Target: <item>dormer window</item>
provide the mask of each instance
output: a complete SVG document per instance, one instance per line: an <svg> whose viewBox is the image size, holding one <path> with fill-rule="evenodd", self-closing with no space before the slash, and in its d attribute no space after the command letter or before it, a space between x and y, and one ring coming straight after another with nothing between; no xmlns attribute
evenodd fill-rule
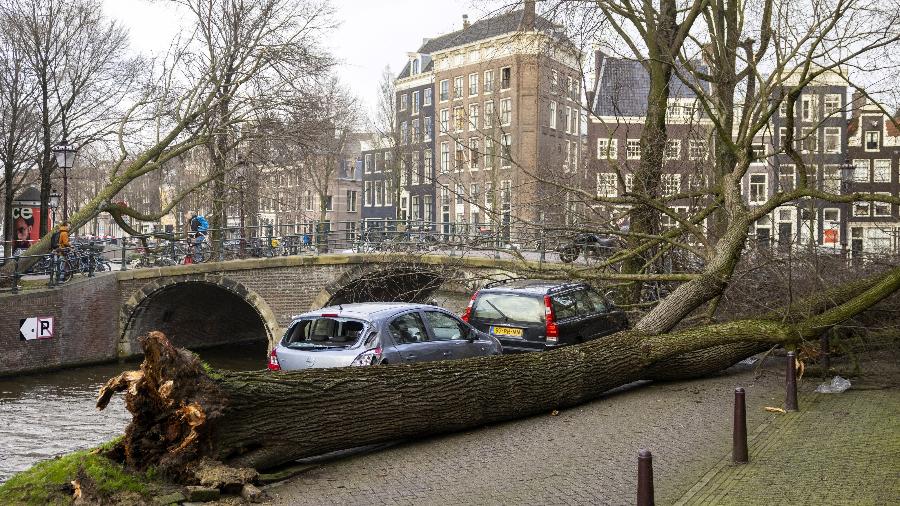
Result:
<svg viewBox="0 0 900 506"><path fill-rule="evenodd" d="M879 150L880 140L878 131L866 131L865 134L865 151L875 151Z"/></svg>
<svg viewBox="0 0 900 506"><path fill-rule="evenodd" d="M411 65L411 74L414 75L418 74L420 71L420 60L417 58L412 60Z"/></svg>

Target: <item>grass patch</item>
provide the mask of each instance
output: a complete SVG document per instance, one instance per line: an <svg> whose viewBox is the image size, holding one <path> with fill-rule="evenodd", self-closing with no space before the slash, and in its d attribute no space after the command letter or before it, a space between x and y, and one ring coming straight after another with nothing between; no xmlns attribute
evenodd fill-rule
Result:
<svg viewBox="0 0 900 506"><path fill-rule="evenodd" d="M92 480L95 493L101 497L110 498L117 495L126 494L132 497L137 496L147 499L160 488L147 475L130 473L123 466L91 451L79 451L59 458L42 462L25 471L14 476L0 487L0 504L22 504L33 505L56 504L71 504L72 496L71 481L75 480L80 468Z"/></svg>

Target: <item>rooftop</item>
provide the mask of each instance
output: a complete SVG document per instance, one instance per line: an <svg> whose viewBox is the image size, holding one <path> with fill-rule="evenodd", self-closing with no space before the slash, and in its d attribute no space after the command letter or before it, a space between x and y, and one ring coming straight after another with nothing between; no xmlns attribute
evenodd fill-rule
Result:
<svg viewBox="0 0 900 506"><path fill-rule="evenodd" d="M595 112L598 116L645 116L647 108L647 99L650 86L649 75L641 63L636 60L612 57L603 55L600 65L597 93L594 106ZM672 75L670 82L670 99L685 98L696 98L696 93L676 76ZM705 90L709 90L709 84L705 82L700 84ZM700 65L700 69L705 71L705 66Z"/></svg>

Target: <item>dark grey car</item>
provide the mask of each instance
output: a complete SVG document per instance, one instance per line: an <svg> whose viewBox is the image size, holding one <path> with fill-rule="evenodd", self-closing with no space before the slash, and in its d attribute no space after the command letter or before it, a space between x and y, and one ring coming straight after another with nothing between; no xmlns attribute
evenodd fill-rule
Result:
<svg viewBox="0 0 900 506"><path fill-rule="evenodd" d="M500 354L502 349L498 339L476 329L445 309L431 305L398 303L359 303L328 307L294 317L285 335L270 354L269 370L297 370L301 369L407 363L424 361L457 359Z"/></svg>

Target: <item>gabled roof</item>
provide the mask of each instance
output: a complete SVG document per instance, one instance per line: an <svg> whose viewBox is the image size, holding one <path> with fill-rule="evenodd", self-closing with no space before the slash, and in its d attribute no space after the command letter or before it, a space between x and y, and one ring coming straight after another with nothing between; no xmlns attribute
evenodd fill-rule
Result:
<svg viewBox="0 0 900 506"><path fill-rule="evenodd" d="M646 115L648 95L650 87L649 75L643 66L639 61L621 58L610 57L604 55L599 70L599 80L594 109L597 116L610 116L641 117ZM696 94L683 82L674 73L670 80L670 99L681 98L695 98ZM705 91L709 91L709 85L706 81L699 83ZM707 67L699 64L698 69L705 72Z"/></svg>

